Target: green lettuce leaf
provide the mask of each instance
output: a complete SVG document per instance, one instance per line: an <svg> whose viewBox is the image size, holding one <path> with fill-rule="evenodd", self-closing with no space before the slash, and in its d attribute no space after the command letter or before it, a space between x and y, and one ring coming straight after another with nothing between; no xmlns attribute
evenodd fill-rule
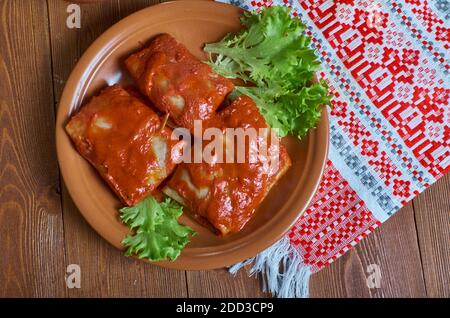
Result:
<svg viewBox="0 0 450 318"><path fill-rule="evenodd" d="M245 28L237 34L228 34L219 42L205 45L204 50L210 54L210 60L208 64L219 74L227 78L240 79L250 85L236 87L236 91L232 96L239 94L246 94L253 98L269 125L273 128L282 136L292 134L301 138L312 128L316 125L320 117L322 105L330 105L331 97L328 92L328 88L325 82L313 83L314 73L320 70L320 64L313 50L309 48L311 38L303 34L305 27L300 19L290 16L290 9L281 5L263 9L259 12L245 12L241 20Z"/></svg>
<svg viewBox="0 0 450 318"><path fill-rule="evenodd" d="M183 213L183 207L170 198L160 203L156 201L153 197L148 197L133 207L125 207L120 209L122 221L134 231L134 233L127 235L122 242L127 248L125 255L129 256L135 255L141 258L146 258L152 261L159 261L169 259L173 261L178 257L183 249L190 241L189 236L197 234L190 227L179 224L177 220Z"/></svg>

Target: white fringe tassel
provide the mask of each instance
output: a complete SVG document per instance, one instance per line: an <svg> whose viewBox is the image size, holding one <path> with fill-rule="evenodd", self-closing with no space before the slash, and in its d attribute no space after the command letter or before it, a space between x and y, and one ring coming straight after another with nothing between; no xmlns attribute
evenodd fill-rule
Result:
<svg viewBox="0 0 450 318"><path fill-rule="evenodd" d="M234 265L229 268L229 272L234 274L245 265L254 264L250 270L250 275L261 273L263 278L263 290L281 298L307 298L309 295L309 280L311 273L309 266L303 263L303 259L298 252L290 243L289 238L285 237L267 249L255 256L240 263Z"/></svg>

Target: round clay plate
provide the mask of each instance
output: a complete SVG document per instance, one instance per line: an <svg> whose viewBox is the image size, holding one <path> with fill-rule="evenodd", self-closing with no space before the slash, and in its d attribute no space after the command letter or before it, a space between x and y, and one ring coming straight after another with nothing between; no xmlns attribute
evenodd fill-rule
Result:
<svg viewBox="0 0 450 318"><path fill-rule="evenodd" d="M149 7L133 14L114 25L96 40L84 54L74 69L68 80L59 105L56 127L56 138L58 159L64 180L70 194L83 216L98 233L115 247L122 249L121 241L129 231L120 221L117 209L122 206L117 198L92 167L77 153L64 129L66 123L70 115L104 87L118 82L130 85L131 81L124 69L123 61L130 53L139 49L141 43L146 43L154 36L161 33L169 33L186 46L193 53L201 59L206 59L201 49L205 42L216 42L229 32L237 31L241 28L239 20L243 10L234 6L210 1L181 1L161 4ZM270 192L252 219L242 232L224 237L220 237L195 222L185 214L180 218L180 222L188 225L198 232L176 261L156 262L157 265L173 268L190 270L197 269L211 269L227 266L253 256L273 244L287 232L305 210L317 188L326 162L329 138L328 116L324 109L319 125L302 141L288 137L283 140L294 164L286 174Z"/></svg>

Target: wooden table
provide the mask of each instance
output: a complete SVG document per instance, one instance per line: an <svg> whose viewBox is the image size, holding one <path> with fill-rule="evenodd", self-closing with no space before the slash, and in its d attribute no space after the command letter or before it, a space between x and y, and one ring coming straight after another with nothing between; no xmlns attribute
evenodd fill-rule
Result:
<svg viewBox="0 0 450 318"><path fill-rule="evenodd" d="M150 0L105 0L100 3L81 6L81 29L67 29L66 24L68 3L61 0L0 0L0 230L0 296L52 297L92 297L136 296L151 297L261 297L268 296L260 292L260 281L241 272L234 278L224 270L206 271L179 271L164 269L125 257L102 239L90 228L78 212L66 190L60 176L55 151L54 129L55 111L66 80L76 61L93 40L115 22L135 11L158 2ZM450 297L450 176L446 176L405 207L356 247L333 264L312 277L311 295L319 297ZM81 265L81 289L67 289L65 282L66 266L73 263ZM366 282L366 267L373 262L380 266L382 276L380 289L368 289Z"/></svg>

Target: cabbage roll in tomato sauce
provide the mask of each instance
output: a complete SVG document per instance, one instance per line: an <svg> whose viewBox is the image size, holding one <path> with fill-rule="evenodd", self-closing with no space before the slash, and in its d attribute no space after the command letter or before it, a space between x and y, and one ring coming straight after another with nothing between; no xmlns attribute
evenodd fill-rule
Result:
<svg viewBox="0 0 450 318"><path fill-rule="evenodd" d="M98 96L94 97L75 114L70 119L66 126L66 130L73 141L79 153L95 167L103 178L125 204L130 205L136 204L151 192L171 173L175 166L171 150L179 142L171 140L171 129L163 127L160 119L157 114L137 98L131 95L124 89L118 85L114 85L103 90Z"/></svg>
<svg viewBox="0 0 450 318"><path fill-rule="evenodd" d="M248 143L245 150L245 163L216 163L212 162L192 163L184 163L179 165L163 190L164 193L189 208L190 212L202 223L208 222L223 235L240 231L250 221L256 210L272 187L287 170L291 165L291 161L285 147L279 142L274 144L269 137L268 144L269 149L267 156L251 163L249 159ZM232 104L219 113L222 129L229 127L238 128L269 128L252 99L246 96L240 96ZM276 168L267 170L265 166L269 161L268 157L278 152L279 163ZM225 141L224 152L228 151ZM223 133L223 139L228 138ZM257 139L258 144L262 141ZM274 134L270 136L277 138Z"/></svg>
<svg viewBox="0 0 450 318"><path fill-rule="evenodd" d="M187 48L168 34L162 34L153 39L148 47L128 57L125 62L126 67L138 85L141 92L149 98L161 112L170 114L171 120L177 125L187 128L192 131L194 120L203 120L203 127L210 125L209 121L215 116L215 112L226 96L234 87L231 81L214 73L208 65L202 62L190 53Z"/></svg>

